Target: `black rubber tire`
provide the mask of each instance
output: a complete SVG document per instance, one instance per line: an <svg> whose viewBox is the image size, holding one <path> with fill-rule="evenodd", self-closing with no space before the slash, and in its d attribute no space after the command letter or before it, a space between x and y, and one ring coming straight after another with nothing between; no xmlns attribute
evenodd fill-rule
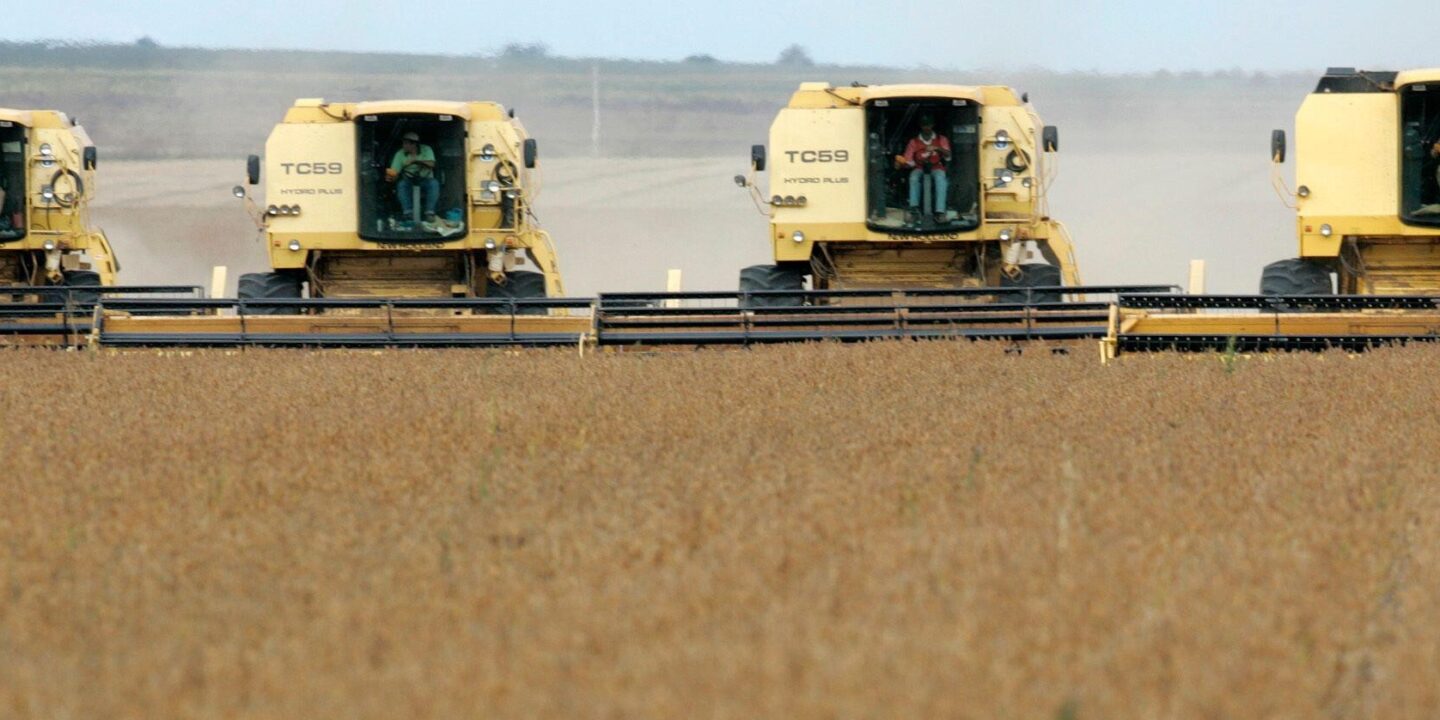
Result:
<svg viewBox="0 0 1440 720"><path fill-rule="evenodd" d="M296 274L272 273L252 273L242 274L239 279L237 297L242 300L269 299L299 299L303 296L301 278ZM279 315L300 314L300 309L278 307L256 307L250 306L245 309L247 315Z"/></svg>
<svg viewBox="0 0 1440 720"><path fill-rule="evenodd" d="M1263 269L1260 284L1260 295L1334 295L1334 287L1329 269L1318 263L1302 259L1288 259L1269 264Z"/></svg>
<svg viewBox="0 0 1440 720"><path fill-rule="evenodd" d="M1001 288L1059 287L1063 284L1061 271L1058 266L1040 263L1019 265L1020 274L1015 279L1001 273ZM1030 301L1036 303L1057 303L1062 301L1062 293L1057 291L1030 293L1028 296ZM1027 292L1009 292L999 294L1000 301L1008 303L1024 303L1027 299Z"/></svg>
<svg viewBox="0 0 1440 720"><path fill-rule="evenodd" d="M85 306L92 305L99 300L100 296L99 292L87 292L72 291L62 292L46 293L42 299L43 302L62 304L66 302L67 296L74 306ZM62 281L59 285L67 287L97 287L102 286L98 272L86 270L64 271Z"/></svg>
<svg viewBox="0 0 1440 720"><path fill-rule="evenodd" d="M98 272L89 270L77 270L64 272L64 279L63 284L67 286L78 287L97 287L101 286L101 280Z"/></svg>
<svg viewBox="0 0 1440 720"><path fill-rule="evenodd" d="M497 284L492 280L487 280L486 296L492 298L534 299L547 297L545 277L542 273L529 271L514 271L507 273L505 284ZM545 315L549 311L542 307L517 307L515 315ZM491 311L499 314L506 314L505 310L498 309Z"/></svg>
<svg viewBox="0 0 1440 720"><path fill-rule="evenodd" d="M805 290L804 274L798 269L774 265L757 265L742 269L739 276L739 289L742 293L760 291L778 291ZM745 302L745 307L794 307L806 305L806 298L799 296L779 297L751 297Z"/></svg>
<svg viewBox="0 0 1440 720"><path fill-rule="evenodd" d="M63 285L74 287L98 287L102 285L99 273L91 270L76 270L64 273ZM97 292L71 292L71 298L75 304L92 305L100 300L101 294Z"/></svg>

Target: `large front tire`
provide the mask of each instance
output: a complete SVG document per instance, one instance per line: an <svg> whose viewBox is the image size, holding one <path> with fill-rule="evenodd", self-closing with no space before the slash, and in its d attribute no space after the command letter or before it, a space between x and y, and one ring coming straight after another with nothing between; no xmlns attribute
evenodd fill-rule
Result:
<svg viewBox="0 0 1440 720"><path fill-rule="evenodd" d="M804 274L795 268L773 265L760 265L743 268L739 275L739 289L742 294L760 291L804 291ZM805 297L798 295L791 296L749 296L741 299L744 307L797 307L805 304Z"/></svg>
<svg viewBox="0 0 1440 720"><path fill-rule="evenodd" d="M276 273L250 273L241 275L238 282L238 299L243 300L296 299L302 298L302 285L299 275ZM280 315L295 314L299 312L298 308L246 306L245 315Z"/></svg>
<svg viewBox="0 0 1440 720"><path fill-rule="evenodd" d="M1013 278L1002 273L1000 284L1002 288L1016 288L1059 287L1063 285L1061 269L1056 265L1036 263L1018 266L1019 274ZM1057 303L1062 301L1062 293L1058 291L1031 292L1019 291L1000 293L1001 302L1014 303Z"/></svg>
<svg viewBox="0 0 1440 720"><path fill-rule="evenodd" d="M491 280L487 280L486 296L492 298L512 298L518 300L547 298L545 277L542 273L527 271L514 271L507 273L505 284L499 284ZM535 306L516 306L515 315L544 315L548 312L546 308ZM497 308L493 312L505 312L504 308Z"/></svg>
<svg viewBox="0 0 1440 720"><path fill-rule="evenodd" d="M50 291L41 293L40 298L41 302L63 305L68 301L71 308L89 307L100 299L100 293L96 292L70 290L72 291ZM70 288L83 287L99 287L101 283L98 272L84 270L65 271L59 286Z"/></svg>
<svg viewBox="0 0 1440 720"><path fill-rule="evenodd" d="M1317 262L1301 259L1288 259L1269 264L1263 269L1260 284L1260 295L1327 295L1334 294L1334 287L1329 269Z"/></svg>

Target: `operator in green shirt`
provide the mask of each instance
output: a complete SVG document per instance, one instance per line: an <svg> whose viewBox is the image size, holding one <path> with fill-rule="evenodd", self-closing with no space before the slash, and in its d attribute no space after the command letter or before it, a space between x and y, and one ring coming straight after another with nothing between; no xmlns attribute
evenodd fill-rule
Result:
<svg viewBox="0 0 1440 720"><path fill-rule="evenodd" d="M431 146L420 143L418 133L411 131L402 135L402 148L395 153L387 175L393 181L398 178L397 193L404 218L409 219L413 217L413 192L416 187L420 187L424 222L435 221L440 186L438 180L434 177L435 155Z"/></svg>

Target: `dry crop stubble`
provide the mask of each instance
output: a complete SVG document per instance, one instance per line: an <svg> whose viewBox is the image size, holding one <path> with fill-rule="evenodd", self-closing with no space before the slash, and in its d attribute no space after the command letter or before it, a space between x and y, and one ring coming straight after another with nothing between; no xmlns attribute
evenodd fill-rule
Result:
<svg viewBox="0 0 1440 720"><path fill-rule="evenodd" d="M891 343L646 355L469 352L4 353L0 434L0 715L19 717L761 717L1314 717L1434 717L1440 704L1433 681L1440 662L1440 609L1437 378L1434 350L1242 359L1229 374L1216 358L1136 357L1102 368L1089 356L1005 355L995 345Z"/></svg>

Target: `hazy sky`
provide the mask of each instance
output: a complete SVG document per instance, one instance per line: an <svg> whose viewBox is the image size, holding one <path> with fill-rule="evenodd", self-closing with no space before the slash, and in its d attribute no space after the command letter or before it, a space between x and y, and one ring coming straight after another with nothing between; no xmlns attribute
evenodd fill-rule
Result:
<svg viewBox="0 0 1440 720"><path fill-rule="evenodd" d="M0 36L10 40L39 39L130 41L147 35L166 45L333 49L467 54L493 51L511 42L541 42L560 55L670 59L703 52L728 60L769 62L789 43L802 44L818 61L906 66L1018 68L1119 71L1210 69L1316 70L1332 64L1384 68L1440 66L1440 15L1435 0L1214 0L1210 2L1055 0L1020 0L1015 2L754 0L639 2L521 0L517 2L365 0L247 0L243 2L197 2L193 0L128 0L79 3L62 17L30 8L4 14Z"/></svg>

